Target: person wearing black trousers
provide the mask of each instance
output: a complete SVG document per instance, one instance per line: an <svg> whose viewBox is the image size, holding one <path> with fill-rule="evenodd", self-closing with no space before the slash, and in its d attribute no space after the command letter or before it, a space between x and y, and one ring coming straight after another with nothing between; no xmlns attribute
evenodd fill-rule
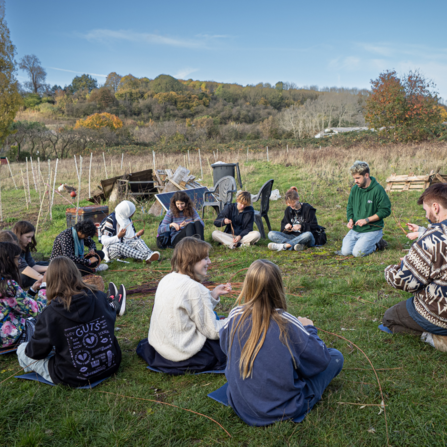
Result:
<svg viewBox="0 0 447 447"><path fill-rule="evenodd" d="M162 249L168 246L174 248L183 238L191 236L197 237L204 241L204 223L195 209L191 198L183 191L178 191L172 196L170 203L170 208L163 220L159 226L157 237L157 246Z"/></svg>

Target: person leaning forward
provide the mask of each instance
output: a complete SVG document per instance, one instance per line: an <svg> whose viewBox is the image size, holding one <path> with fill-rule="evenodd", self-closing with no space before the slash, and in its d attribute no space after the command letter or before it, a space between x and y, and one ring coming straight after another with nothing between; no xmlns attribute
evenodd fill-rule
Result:
<svg viewBox="0 0 447 447"><path fill-rule="evenodd" d="M356 257L366 256L372 253L378 248L382 248L386 243L382 240L384 223L384 219L391 214L391 203L383 187L377 182L375 178L370 176L370 170L368 164L362 161L356 161L350 170L354 180L355 184L351 190L347 207L347 216L348 222L347 226L350 230L343 240L341 251L336 253L344 256L353 255Z"/></svg>
<svg viewBox="0 0 447 447"><path fill-rule="evenodd" d="M249 192L245 191L240 191L236 198L236 203L227 204L223 210L219 214L217 218L214 222L214 226L219 227L226 226L224 232L219 231L215 231L211 234L213 240L227 246L231 249L244 245L244 246L253 245L258 242L261 236L258 231L253 231L254 215L254 209L251 205L251 196Z"/></svg>
<svg viewBox="0 0 447 447"><path fill-rule="evenodd" d="M413 297L398 303L386 311L383 318L383 324L391 333L404 333L421 336L421 340L442 351L447 352L447 260L445 256L447 249L447 185L438 183L427 188L418 200L418 204L423 205L428 220L432 222L427 229L412 246L408 253L399 264L388 266L385 270L385 280L394 288L413 293Z"/></svg>

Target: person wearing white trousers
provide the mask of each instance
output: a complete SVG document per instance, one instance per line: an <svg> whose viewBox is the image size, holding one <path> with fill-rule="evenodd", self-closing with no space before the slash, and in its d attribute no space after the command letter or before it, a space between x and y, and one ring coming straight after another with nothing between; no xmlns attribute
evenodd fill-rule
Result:
<svg viewBox="0 0 447 447"><path fill-rule="evenodd" d="M129 201L122 201L115 209L102 223L100 227L100 241L103 245L103 250L105 254L105 259L133 258L146 261L148 263L156 261L160 258L160 253L156 251L152 251L141 238L144 233L144 228L137 233L131 219L136 209L134 204Z"/></svg>

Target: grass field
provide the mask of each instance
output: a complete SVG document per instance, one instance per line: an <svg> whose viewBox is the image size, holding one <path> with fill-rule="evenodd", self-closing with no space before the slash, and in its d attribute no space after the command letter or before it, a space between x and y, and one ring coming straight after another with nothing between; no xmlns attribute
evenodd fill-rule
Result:
<svg viewBox="0 0 447 447"><path fill-rule="evenodd" d="M345 209L352 182L347 169L356 158L371 161L372 173L383 186L389 173L425 173L446 165L447 146L425 147L366 150L318 150L311 152L271 152L269 163L261 159L242 163L244 187L254 194L266 180L273 178L282 195L289 186L295 185L301 193L301 200L316 206L319 223L327 228L328 242L326 246L296 253L267 251L267 241L261 240L257 246L231 251L212 243L210 281L243 282L246 267L259 258L272 259L281 269L288 294L289 310L293 315L310 317L319 328L345 337L348 341L320 331L320 335L329 347L339 348L345 358L344 370L328 387L321 401L300 425L284 421L262 429L246 426L230 408L219 405L206 395L225 383L225 377L209 375L175 377L149 372L135 352L138 341L147 336L154 295L129 295L127 313L117 321L117 335L123 354L123 360L118 374L93 390L76 390L9 378L0 385L0 446L184 446L188 445L269 446L387 446L387 425L390 446L442 446L447 444L447 430L445 425L447 368L444 354L410 336L392 336L378 330L384 310L410 295L390 288L384 280L383 271L386 266L398 262L410 245L397 221L425 224L424 211L415 203L420 192L392 193L393 216L387 217L384 238L389 244L389 249L361 259L345 258L334 255L347 231ZM139 262L124 264L114 261L103 275L104 279L132 286L158 280L169 271L172 251L164 251L162 262L149 267ZM53 209L53 221L43 223L38 235L38 251L49 255L54 237L65 228L65 206L61 200ZM28 214L23 204L24 192L9 186L2 192L4 228ZM136 230L145 226L145 240L153 249L159 219L137 211ZM15 355L0 356L0 382L20 370ZM270 215L273 228L278 230L285 206L282 199L271 203ZM353 345L361 347L376 368L386 404L386 419L380 409L381 397L375 376L366 358ZM231 437L215 423L201 416L170 406L158 404L154 400L168 403L212 417L228 431ZM227 314L234 304L236 295L224 297L218 313ZM213 215L207 211L205 238L211 241ZM211 184L210 171L206 168L204 184ZM36 208L28 211L36 219Z"/></svg>

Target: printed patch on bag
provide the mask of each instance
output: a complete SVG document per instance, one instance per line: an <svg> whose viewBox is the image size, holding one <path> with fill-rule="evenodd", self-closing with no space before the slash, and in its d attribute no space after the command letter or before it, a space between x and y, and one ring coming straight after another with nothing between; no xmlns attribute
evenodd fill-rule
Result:
<svg viewBox="0 0 447 447"><path fill-rule="evenodd" d="M113 367L116 366L115 355L113 352L113 346L112 335L108 329L106 320L104 316L95 320L64 330L74 367L79 373L78 378L83 380L88 379L91 375L96 375Z"/></svg>
<svg viewBox="0 0 447 447"><path fill-rule="evenodd" d="M373 203L372 200L368 200L367 203L372 204Z"/></svg>

